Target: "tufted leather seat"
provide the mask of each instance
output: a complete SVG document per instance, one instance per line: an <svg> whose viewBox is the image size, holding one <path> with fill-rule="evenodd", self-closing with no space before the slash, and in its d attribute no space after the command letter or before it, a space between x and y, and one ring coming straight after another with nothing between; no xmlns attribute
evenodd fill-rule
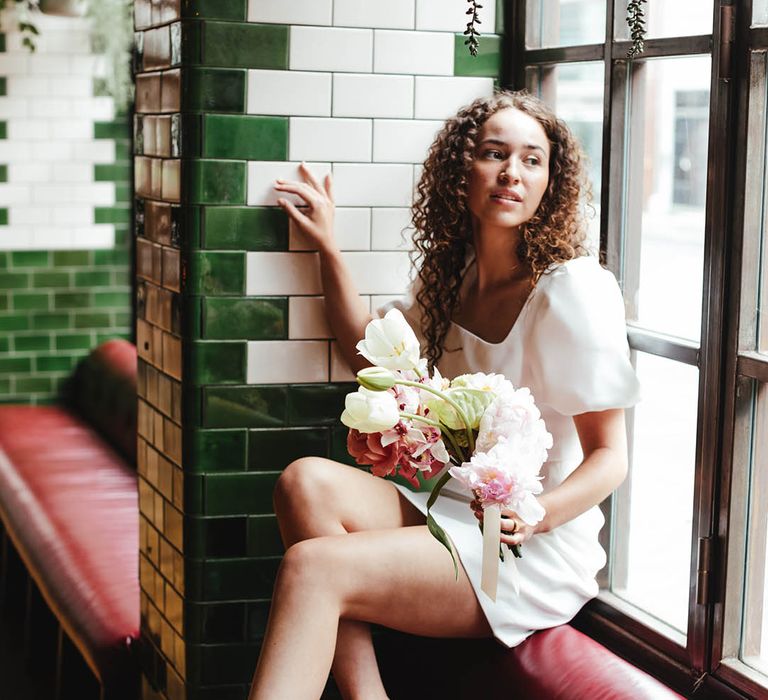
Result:
<svg viewBox="0 0 768 700"><path fill-rule="evenodd" d="M132 664L128 646L139 635L139 587L138 574L139 524L135 451L135 413L136 350L129 342L112 340L95 350L76 372L70 392L82 414L62 406L0 406L0 512L7 532L50 607L99 679L104 683L116 682ZM105 442L104 435L122 451ZM103 433L97 433L92 424L99 425Z"/></svg>

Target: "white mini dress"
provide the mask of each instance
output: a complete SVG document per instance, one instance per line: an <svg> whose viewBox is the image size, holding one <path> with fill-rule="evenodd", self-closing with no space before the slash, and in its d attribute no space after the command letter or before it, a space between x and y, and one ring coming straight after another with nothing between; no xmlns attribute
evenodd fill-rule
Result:
<svg viewBox="0 0 768 700"><path fill-rule="evenodd" d="M572 416L586 412L631 407L640 400L640 387L629 357L623 300L615 277L590 255L551 266L538 281L506 338L497 344L488 342L452 323L438 367L443 376L450 378L471 372L501 373L517 387L529 387L554 442L542 471L544 492L556 487L582 462L583 454ZM568 622L599 591L595 576L607 560L597 537L605 519L597 506L548 533L537 534L522 546L522 558L517 560L521 579L519 596L514 591L502 565L495 603L480 588L482 536L469 504L470 497L455 479L449 480L431 511L438 524L449 534L496 638L509 648L518 644L535 631ZM404 301L392 302L378 311L381 316L390 308L399 308L422 341L420 312L412 291ZM428 492L415 492L396 483L398 490L425 514ZM464 289L468 287L477 271L472 261L465 270Z"/></svg>

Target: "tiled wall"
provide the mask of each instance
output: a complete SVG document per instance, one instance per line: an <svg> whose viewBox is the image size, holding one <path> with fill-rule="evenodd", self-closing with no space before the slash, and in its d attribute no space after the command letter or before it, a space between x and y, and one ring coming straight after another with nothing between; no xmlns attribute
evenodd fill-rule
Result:
<svg viewBox="0 0 768 700"><path fill-rule="evenodd" d="M130 263L130 128L126 117L115 117L112 97L99 94L105 67L101 59L91 53L87 20L34 14L39 31L34 54L23 48L13 13L3 12L0 50L0 402L47 402L56 396L60 382L87 351L106 338L130 335L132 326Z"/></svg>
<svg viewBox="0 0 768 700"><path fill-rule="evenodd" d="M490 93L499 70L500 36L483 36L479 58L470 59L461 35L466 21L464 0L250 0L184 0L180 2L136 0L136 24L142 48L137 85L136 139L138 338L140 358L140 469L142 617L145 697L244 698L256 660L282 549L270 497L280 470L297 456L318 454L346 460L345 429L337 422L352 377L338 356L323 316L317 255L276 205L271 183L278 177L296 177L298 161L307 160L316 174L333 173L337 205L337 235L361 293L373 308L403 291L408 277L407 245L402 239L419 164L441 120L477 95ZM482 13L484 29L496 27L496 4L488 2Z"/></svg>

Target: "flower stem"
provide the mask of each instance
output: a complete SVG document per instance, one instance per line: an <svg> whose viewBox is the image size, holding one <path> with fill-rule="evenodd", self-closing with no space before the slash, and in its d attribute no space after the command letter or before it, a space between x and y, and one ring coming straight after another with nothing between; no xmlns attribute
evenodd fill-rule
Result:
<svg viewBox="0 0 768 700"><path fill-rule="evenodd" d="M431 426L438 428L443 436L447 438L462 463L465 459L463 451L456 441L454 436L450 429L446 427L438 421L414 414L404 412L400 412L400 416L412 420L419 421Z"/></svg>
<svg viewBox="0 0 768 700"><path fill-rule="evenodd" d="M466 414L458 403L445 394L425 384L403 379L399 379L394 383L405 386L411 386L431 393L445 401L454 408L457 414L464 424L467 434L469 448L471 453L474 453L475 448L474 437L472 429Z"/></svg>

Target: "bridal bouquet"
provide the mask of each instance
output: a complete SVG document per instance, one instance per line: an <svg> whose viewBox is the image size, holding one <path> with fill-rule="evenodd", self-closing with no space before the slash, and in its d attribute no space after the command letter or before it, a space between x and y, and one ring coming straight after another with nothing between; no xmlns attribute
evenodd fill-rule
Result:
<svg viewBox="0 0 768 700"><path fill-rule="evenodd" d="M513 557L505 556L500 544L501 509L511 509L527 524L536 525L546 513L535 497L542 491L540 470L553 443L528 388L516 388L500 374L465 374L450 380L442 377L437 369L429 377L426 360L420 357L419 341L399 310L392 309L382 318L371 321L356 349L375 366L358 371L359 391L347 395L341 420L349 429L347 448L358 464L370 466L373 474L380 476L399 474L418 487L418 474L425 478L438 477L427 502L427 524L430 532L450 551L457 576L458 566L450 539L429 512L443 487L452 476L476 496L484 510L482 589L495 601L500 558L513 571L512 580L516 590L520 589ZM511 548L516 557L521 556L517 546Z"/></svg>

